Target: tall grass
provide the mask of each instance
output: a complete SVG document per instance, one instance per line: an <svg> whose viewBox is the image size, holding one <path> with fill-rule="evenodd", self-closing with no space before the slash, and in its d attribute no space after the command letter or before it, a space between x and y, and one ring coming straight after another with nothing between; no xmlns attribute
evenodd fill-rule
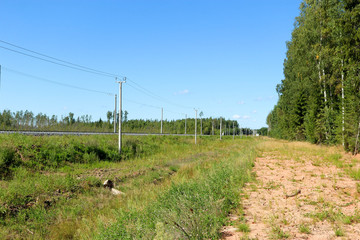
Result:
<svg viewBox="0 0 360 240"><path fill-rule="evenodd" d="M154 202L148 204L145 208L119 209L117 212L117 221L109 227L104 226L102 232L98 235L96 239L184 239L219 239L219 230L226 222L227 216L232 209L238 207L239 201L239 193L244 183L250 180L251 176L250 171L253 165L253 160L255 156L255 151L251 148L244 150L240 154L218 159L208 164L207 168L199 169L197 176L186 181L173 181L170 188L159 195Z"/></svg>
<svg viewBox="0 0 360 240"><path fill-rule="evenodd" d="M228 139L220 142L217 138L205 137L199 139L198 145L193 145L193 138L187 137L154 136L144 137L124 137L123 155L117 155L117 136L85 136L39 137L15 135L0 135L0 163L2 167L0 186L0 238L11 239L79 239L164 238L198 238L203 236L218 237L218 228L224 224L228 212L238 204L238 192L242 184L250 178L249 171L254 154L251 139L234 141ZM109 178L114 180L117 188L125 192L125 196L115 197L107 190L101 187L101 182Z"/></svg>

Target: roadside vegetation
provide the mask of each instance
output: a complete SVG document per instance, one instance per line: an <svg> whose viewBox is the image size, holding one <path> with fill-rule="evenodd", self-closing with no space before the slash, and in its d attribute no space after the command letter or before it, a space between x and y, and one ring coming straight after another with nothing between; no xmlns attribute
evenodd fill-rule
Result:
<svg viewBox="0 0 360 240"><path fill-rule="evenodd" d="M276 87L279 97L278 103L270 113L267 118L270 136L290 140L305 140L312 143L325 144L342 144L347 152L358 153L360 145L360 95L359 88L360 39L359 35L360 23L360 2L356 0L338 0L320 1L309 0L301 2L299 15L295 20L291 41L286 43L287 47L286 59L284 61L284 79Z"/></svg>
<svg viewBox="0 0 360 240"><path fill-rule="evenodd" d="M255 148L257 141L251 138L234 139L225 137L223 141L210 137L200 137L198 145L194 145L192 137L153 136L142 137L124 136L123 152L120 156L117 151L117 136L59 136L43 137L1 134L0 141L0 236L6 239L170 239L175 238L184 239L219 238L220 229L226 222L229 213L239 207L239 193L244 183L251 179L251 170L256 153ZM113 195L109 189L103 188L101 183L110 178L115 184L115 188L126 194Z"/></svg>
<svg viewBox="0 0 360 240"><path fill-rule="evenodd" d="M59 117L55 115L49 116L45 114L41 113L36 114L31 111L20 111L12 112L9 110L3 110L0 114L0 130L7 130L46 131L78 131L101 132L113 132L114 128L114 115L110 110L106 114L106 120L101 118L97 120L93 119L91 115L87 115L77 116L71 112L66 116ZM161 121L154 119L129 119L129 113L125 110L122 114L122 131L134 133L160 133ZM195 122L195 118L187 118L186 123L185 119L171 120L164 119L163 124L163 133L180 134L185 134L185 125L187 134L194 134ZM220 131L220 118L202 117L205 115L200 111L197 127L197 133L207 135L219 135ZM222 119L222 128L224 135L231 135L235 132L236 135L250 135L254 134L252 129L240 127L237 121ZM256 131L262 135L267 135L267 128L263 128ZM117 113L116 120L118 124L119 117Z"/></svg>

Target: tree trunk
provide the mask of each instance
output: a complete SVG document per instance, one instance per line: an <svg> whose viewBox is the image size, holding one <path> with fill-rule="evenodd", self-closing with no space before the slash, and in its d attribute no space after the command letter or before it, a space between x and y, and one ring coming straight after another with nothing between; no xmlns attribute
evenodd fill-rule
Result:
<svg viewBox="0 0 360 240"><path fill-rule="evenodd" d="M343 69L344 65L344 61L342 59L342 65L341 82L342 99L342 144L344 148L344 139L345 123L345 115L344 98L344 73Z"/></svg>
<svg viewBox="0 0 360 240"><path fill-rule="evenodd" d="M355 144L354 150L354 154L355 156L358 152L359 142L360 126L360 119L359 121L358 128Z"/></svg>

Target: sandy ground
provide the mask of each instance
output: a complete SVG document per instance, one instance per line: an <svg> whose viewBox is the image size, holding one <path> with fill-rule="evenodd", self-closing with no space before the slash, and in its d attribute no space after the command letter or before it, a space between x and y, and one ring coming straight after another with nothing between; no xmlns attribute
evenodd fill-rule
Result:
<svg viewBox="0 0 360 240"><path fill-rule="evenodd" d="M243 199L244 215L245 221L251 231L247 233L240 232L236 227L237 216L230 216L234 222L233 226L223 227L223 239L229 240L246 239L327 239L360 239L360 211L359 194L357 190L357 182L344 174L342 170L330 164L317 165L310 160L300 160L284 159L273 153L264 153L262 158L257 158L255 164L256 182L247 185Z"/></svg>

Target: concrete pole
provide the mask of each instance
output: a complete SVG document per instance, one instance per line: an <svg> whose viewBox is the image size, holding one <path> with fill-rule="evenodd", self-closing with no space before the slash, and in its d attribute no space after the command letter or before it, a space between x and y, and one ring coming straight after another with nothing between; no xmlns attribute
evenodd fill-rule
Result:
<svg viewBox="0 0 360 240"><path fill-rule="evenodd" d="M234 121L233 122L233 139L234 141L235 134Z"/></svg>
<svg viewBox="0 0 360 240"><path fill-rule="evenodd" d="M125 83L126 81L126 77L124 77L123 80L118 82L119 84L119 135L118 139L119 149L119 154L121 154L122 140L122 127L121 129L122 123L122 83Z"/></svg>
<svg viewBox="0 0 360 240"><path fill-rule="evenodd" d="M161 108L161 129L160 133L163 134L163 108Z"/></svg>
<svg viewBox="0 0 360 240"><path fill-rule="evenodd" d="M187 123L186 125L187 121L187 114L185 114L185 136L187 133Z"/></svg>
<svg viewBox="0 0 360 240"><path fill-rule="evenodd" d="M212 135L214 135L214 119L212 122Z"/></svg>
<svg viewBox="0 0 360 240"><path fill-rule="evenodd" d="M222 119L220 116L220 140L222 140Z"/></svg>
<svg viewBox="0 0 360 240"><path fill-rule="evenodd" d="M115 102L114 117L114 133L116 133L116 124L117 120L116 122L117 115L116 117L117 113L117 96L115 93Z"/></svg>
<svg viewBox="0 0 360 240"><path fill-rule="evenodd" d="M197 144L197 111L199 110L195 109L194 108L195 112L195 144Z"/></svg>

